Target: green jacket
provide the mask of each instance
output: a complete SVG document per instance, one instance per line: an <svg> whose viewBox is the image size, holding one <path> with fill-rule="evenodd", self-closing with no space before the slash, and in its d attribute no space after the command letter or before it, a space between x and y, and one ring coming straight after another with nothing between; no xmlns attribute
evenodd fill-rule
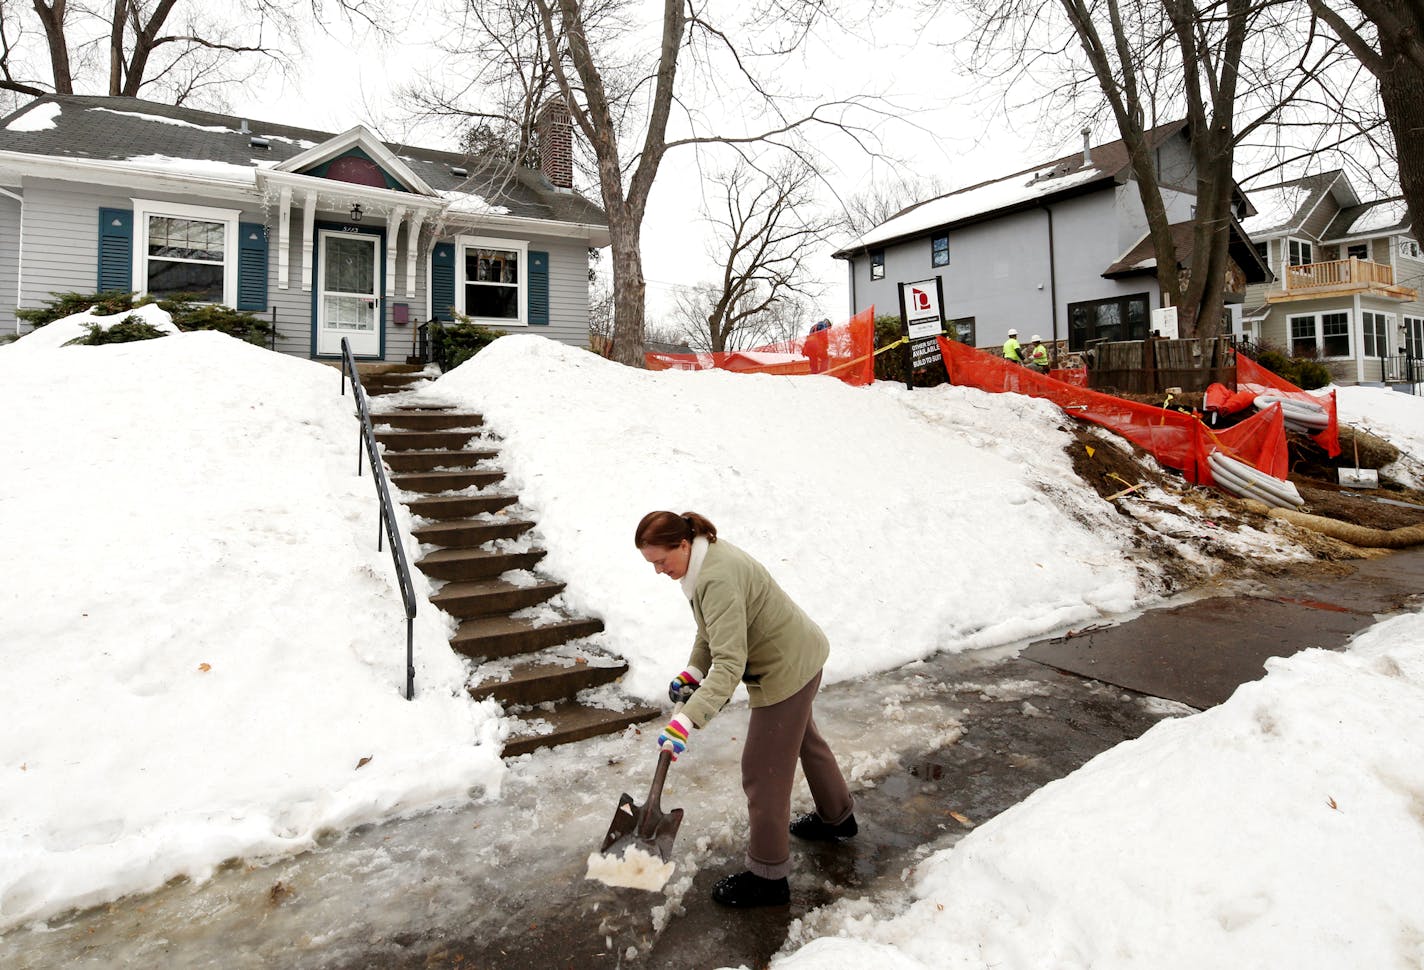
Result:
<svg viewBox="0 0 1424 970"><path fill-rule="evenodd" d="M682 710L698 729L704 727L730 699L739 682L746 684L751 707L767 706L785 700L801 689L822 669L830 651L825 633L790 599L760 563L740 549L721 539L710 544L696 581L691 603L698 630L688 665L707 672L698 689Z"/></svg>

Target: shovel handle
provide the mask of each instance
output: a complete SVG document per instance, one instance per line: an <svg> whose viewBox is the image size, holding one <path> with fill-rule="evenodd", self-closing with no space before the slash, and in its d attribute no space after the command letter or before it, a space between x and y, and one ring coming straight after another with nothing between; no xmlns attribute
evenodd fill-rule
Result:
<svg viewBox="0 0 1424 970"><path fill-rule="evenodd" d="M637 829L639 835L645 838L652 837L650 821L655 822L657 816L661 816L661 796L669 766L673 759L673 751L670 745L664 745L659 747L659 758L646 800L639 818ZM673 707L670 717L674 716L682 710L684 704L680 702Z"/></svg>

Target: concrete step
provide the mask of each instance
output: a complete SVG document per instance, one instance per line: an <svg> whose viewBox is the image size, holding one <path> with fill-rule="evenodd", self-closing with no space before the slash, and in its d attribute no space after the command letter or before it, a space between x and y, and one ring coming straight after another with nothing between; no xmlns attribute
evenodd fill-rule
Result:
<svg viewBox="0 0 1424 970"><path fill-rule="evenodd" d="M373 424L377 427L387 426L394 429L415 430L436 430L462 428L480 428L484 423L481 415L469 412L409 410L398 409L371 415Z"/></svg>
<svg viewBox="0 0 1424 970"><path fill-rule="evenodd" d="M467 468L498 456L498 448L482 446L460 450L435 450L413 451L385 450L382 455L384 463L394 472L422 471L440 468Z"/></svg>
<svg viewBox="0 0 1424 970"><path fill-rule="evenodd" d="M519 716L521 724L506 740L502 752L504 757L514 757L528 753L542 747L552 747L607 734L620 733L631 725L647 722L664 716L664 712L656 708L637 706L618 711L582 705L575 702L555 704L553 711L538 709ZM542 723L553 728L542 733L535 729Z"/></svg>
<svg viewBox="0 0 1424 970"><path fill-rule="evenodd" d="M482 684L468 688L469 693L477 700L492 698L505 705L532 705L550 701L571 700L579 691L613 682L621 677L628 669L625 663L608 666L598 666L588 663L565 665L553 662L534 661L515 666L507 680Z"/></svg>
<svg viewBox="0 0 1424 970"><path fill-rule="evenodd" d="M454 496L438 496L414 500L406 503L412 514L432 519L445 519L466 518L488 512L495 512L517 502L519 497L511 493L492 492L476 495Z"/></svg>
<svg viewBox="0 0 1424 970"><path fill-rule="evenodd" d="M392 479L393 483L404 491L432 493L461 490L473 486L481 488L498 483L505 477L504 472L496 469L437 471L396 475Z"/></svg>
<svg viewBox="0 0 1424 970"><path fill-rule="evenodd" d="M384 446L385 451L440 450L462 450L481 434L477 430L463 431L430 431L389 430L376 432L377 441Z"/></svg>
<svg viewBox="0 0 1424 970"><path fill-rule="evenodd" d="M532 621L504 616L484 616L463 620L450 642L452 649L470 658L487 660L532 653L600 632L604 629L602 620L595 618L568 618L536 627Z"/></svg>
<svg viewBox="0 0 1424 970"><path fill-rule="evenodd" d="M452 519L437 522L413 530L413 534L419 542L450 548L469 548L497 539L517 537L534 526L534 522L521 519Z"/></svg>
<svg viewBox="0 0 1424 970"><path fill-rule="evenodd" d="M536 549L523 552L504 552L487 550L479 548L451 548L437 550L418 561L415 565L430 578L452 581L469 581L494 578L507 571L533 568L546 554L544 550Z"/></svg>
<svg viewBox="0 0 1424 970"><path fill-rule="evenodd" d="M475 617L505 614L542 603L559 594L567 587L565 583L543 580L531 585L519 585L497 579L448 583L429 600L432 604L457 618L466 619Z"/></svg>

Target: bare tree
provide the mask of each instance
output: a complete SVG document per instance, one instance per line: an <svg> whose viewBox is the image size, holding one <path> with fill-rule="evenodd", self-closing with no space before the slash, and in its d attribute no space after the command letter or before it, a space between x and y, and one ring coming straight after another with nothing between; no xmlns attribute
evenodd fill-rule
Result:
<svg viewBox="0 0 1424 970"><path fill-rule="evenodd" d="M1379 95L1394 142L1400 185L1416 232L1424 231L1424 135L1424 17L1424 7L1416 0L1355 0L1351 3L1308 0L1311 8L1346 45L1367 71L1378 81Z"/></svg>
<svg viewBox="0 0 1424 970"><path fill-rule="evenodd" d="M1159 285L1179 313L1179 323L1185 335L1210 335L1220 331L1234 192L1233 167L1237 145L1299 95L1312 73L1338 59L1338 45L1324 43L1309 29L1299 44L1283 45L1274 30L1281 22L1262 19L1279 6L1270 0L1066 0L968 0L976 19L975 52L982 65L998 59L1000 77L1019 80L1037 67L1066 65L1073 55L1052 28L1056 16L1063 16L1081 54L1086 56L1092 74L1069 72L1066 80L1050 90L1050 100L1060 104L1081 101L1085 76L1091 78L1127 150L1131 174L1140 194L1155 255ZM1195 215L1190 261L1181 260L1173 238L1152 132L1163 113L1184 119L1194 168Z"/></svg>
<svg viewBox="0 0 1424 970"><path fill-rule="evenodd" d="M644 341L646 283L642 272L641 232L650 190L669 149L710 144L744 145L788 142L800 131L815 124L830 125L861 140L864 134L845 122L845 110L865 99L825 103L792 117L783 113L769 86L751 72L751 60L733 39L762 36L758 31L724 31L688 0L662 0L655 58L645 66L619 42L626 35L625 6L617 0L535 0L546 46L559 54L551 59L558 88L567 103L574 123L593 153L601 199L609 220L615 301L614 359L627 364L641 364ZM764 130L743 134L698 133L699 118L678 93L688 86L678 84L684 61L704 67L720 59L725 72L705 71L707 84L718 85L726 75L738 78L774 119ZM786 0L778 5L805 18L791 25L793 34L819 17L823 4ZM669 139L668 130L676 106L694 133ZM621 141L635 116L639 135L631 157L625 155ZM772 53L784 52L788 36L784 30L770 33Z"/></svg>
<svg viewBox="0 0 1424 970"><path fill-rule="evenodd" d="M794 299L818 296L819 288L808 272L807 262L837 223L817 211L814 193L817 175L803 160L791 155L763 171L745 160L711 179L721 190L708 219L714 229L708 255L720 264L721 278L678 291L677 312L696 345L715 352L752 346L765 336L767 325L776 319L776 310Z"/></svg>
<svg viewBox="0 0 1424 970"><path fill-rule="evenodd" d="M117 96L147 97L179 104L195 99L223 103L225 91L255 74L254 65L274 65L286 70L299 50L300 28L308 22L324 28L329 4L346 20L359 22L381 34L388 29L382 0L242 0L226 7L197 0L116 0L101 6L70 5L66 0L32 0L28 9L16 0L0 0L0 91L31 97L47 93L72 94L90 90Z"/></svg>
<svg viewBox="0 0 1424 970"><path fill-rule="evenodd" d="M859 237L911 205L942 195L948 190L939 177L900 176L887 183L874 183L868 188L851 196L843 202L844 211L843 226L847 233Z"/></svg>

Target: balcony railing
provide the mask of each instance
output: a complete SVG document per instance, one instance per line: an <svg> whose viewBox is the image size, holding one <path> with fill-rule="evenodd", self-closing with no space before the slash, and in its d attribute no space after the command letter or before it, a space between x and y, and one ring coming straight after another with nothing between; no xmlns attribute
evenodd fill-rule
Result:
<svg viewBox="0 0 1424 970"><path fill-rule="evenodd" d="M1292 292L1305 290L1339 288L1349 286L1358 286L1366 288L1371 286L1394 287L1393 267L1355 258L1350 259L1290 266L1286 267L1283 283L1286 291Z"/></svg>

